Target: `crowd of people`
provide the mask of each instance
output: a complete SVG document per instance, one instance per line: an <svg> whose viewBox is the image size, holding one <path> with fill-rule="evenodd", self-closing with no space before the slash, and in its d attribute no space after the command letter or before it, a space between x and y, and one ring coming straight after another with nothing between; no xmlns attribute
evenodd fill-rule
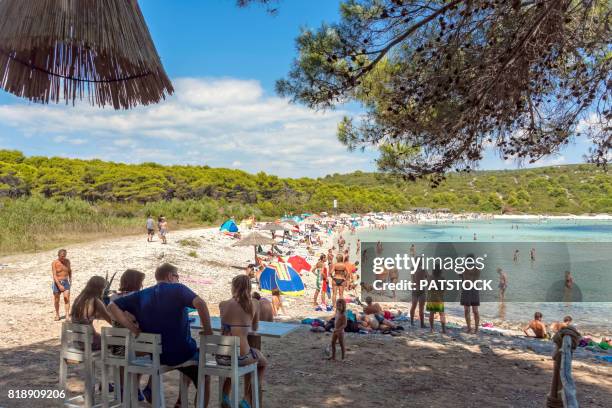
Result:
<svg viewBox="0 0 612 408"><path fill-rule="evenodd" d="M126 327L136 336L142 332L161 334L163 352L160 363L171 366L179 365L189 360L199 361L198 347L191 335L188 308L194 309L199 314L204 334L212 334L209 311L206 302L189 288L181 283L178 268L165 262L155 270L156 285L143 289L145 274L129 268L122 274L118 290L104 302L104 296L110 294L107 279L100 276L91 277L70 308L70 291L72 279L72 268L65 249L61 249L52 264L52 289L54 298L55 320L60 320L60 299L64 300L65 315L75 323L90 325L96 320L102 320L115 327ZM351 262L352 254L360 256L361 242L357 240L354 252L342 234L343 230L338 228L339 235L327 252L320 254L310 271L316 277L313 304L335 313L323 328L332 332L328 359L336 360L336 346L340 346L342 360L346 358L345 332L379 332L397 335L404 329L398 322L409 321L412 326L418 318L421 327L434 331L436 315L440 319L441 332L446 333L446 316L443 289L413 290L409 317L398 311L385 310L368 295L361 304L357 291L359 281L358 262ZM239 365L257 364L260 384L264 377L267 360L260 351L249 345L247 335L257 329L260 321L274 321L275 317L286 313L280 290L273 289L269 300L252 289L253 282L259 282L259 276L265 265L264 257L255 256L255 262L246 268L246 274L238 274L233 278L228 299L219 303L222 335L240 337ZM470 333L477 333L480 326L480 300L478 290L461 290L460 304L464 307L466 330ZM541 312L536 312L533 319L524 329L525 336L546 338L572 323L571 316L566 316L563 321L553 323L548 331ZM434 269L430 274L422 268L412 274L412 281L420 288L420 281L442 281L442 270ZM164 216L159 216L156 228L162 243L167 243L168 224ZM499 268L499 298L503 301L508 282L507 274ZM179 368L197 386L197 365ZM148 242L152 241L155 235L155 220L149 215L146 222ZM363 310L359 312L347 308L347 295L350 291ZM392 283L398 280L397 268L384 271L381 278ZM139 393L139 399L151 399L151 379ZM462 279L478 280L478 269L464 271ZM242 406L251 406L251 393L246 391L250 386L250 378L245 383L245 399ZM231 384L228 379L223 385L223 400L228 403ZM231 365L230 356L216 355L216 362L221 365ZM100 335L95 332L93 350L101 349ZM565 277L565 286L571 288L574 283L569 271ZM377 242L375 250L376 256L383 254L383 243ZM411 256L417 255L413 244L409 249ZM530 259L535 261L535 250L531 250ZM310 243L321 240L313 234ZM429 327L426 325L425 312L428 312ZM365 249L361 259L367 259ZM514 255L515 262L519 255L517 250ZM210 387L207 379L205 386Z"/></svg>

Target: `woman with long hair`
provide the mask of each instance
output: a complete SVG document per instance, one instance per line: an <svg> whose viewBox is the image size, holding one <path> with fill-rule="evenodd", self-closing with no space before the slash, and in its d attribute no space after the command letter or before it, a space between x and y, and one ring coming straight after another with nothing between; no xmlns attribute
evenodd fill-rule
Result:
<svg viewBox="0 0 612 408"><path fill-rule="evenodd" d="M111 296L111 302L117 299L125 296L142 289L145 276L144 273L134 269L128 269L121 275L120 281L119 288L117 292Z"/></svg>
<svg viewBox="0 0 612 408"><path fill-rule="evenodd" d="M113 321L102 300L102 296L107 283L104 277L98 276L94 276L90 278L82 292L76 298L72 307L71 314L71 319L73 323L89 325L93 326L93 321L97 319L106 320L109 324ZM100 350L101 342L100 336L94 329L94 341L92 347L93 350Z"/></svg>
<svg viewBox="0 0 612 408"><path fill-rule="evenodd" d="M259 321L259 305L251 296L251 282L247 275L241 274L234 277L232 281L232 298L219 304L221 321L222 335L231 336L236 336L240 338L240 355L238 359L239 366L257 363L260 392L263 381L263 376L267 361L260 351L250 346L248 342L248 333L257 330ZM251 388L251 379L249 374L245 379L245 398L250 406L252 405ZM223 387L223 394L222 398L224 403L230 405L229 395L231 386L230 380L226 380ZM231 357L224 355L215 355L218 365L231 365ZM245 404L241 401L241 406Z"/></svg>

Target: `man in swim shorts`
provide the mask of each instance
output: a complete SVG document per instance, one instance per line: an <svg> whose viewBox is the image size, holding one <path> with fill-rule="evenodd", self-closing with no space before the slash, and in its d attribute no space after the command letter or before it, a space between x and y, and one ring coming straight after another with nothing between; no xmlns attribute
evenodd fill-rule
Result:
<svg viewBox="0 0 612 408"><path fill-rule="evenodd" d="M55 321L60 321L59 308L60 294L63 294L65 309L65 316L69 316L70 291L72 274L71 265L69 259L67 259L67 251L61 248L58 252L58 258L52 262L52 288L54 299L55 317Z"/></svg>

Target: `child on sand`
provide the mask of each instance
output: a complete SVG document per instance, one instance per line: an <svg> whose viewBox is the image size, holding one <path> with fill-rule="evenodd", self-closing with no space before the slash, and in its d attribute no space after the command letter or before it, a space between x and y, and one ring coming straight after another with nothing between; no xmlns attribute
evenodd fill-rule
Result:
<svg viewBox="0 0 612 408"><path fill-rule="evenodd" d="M283 314L285 314L285 310L282 303L281 294L279 289L276 288L272 290L272 306L273 312L275 317L279 315L282 310Z"/></svg>
<svg viewBox="0 0 612 408"><path fill-rule="evenodd" d="M336 360L336 345L337 341L340 344L342 359L345 360L345 353L344 330L347 326L346 307L346 301L343 299L338 299L336 302L335 327L332 335L331 346L331 352L332 354L329 360Z"/></svg>

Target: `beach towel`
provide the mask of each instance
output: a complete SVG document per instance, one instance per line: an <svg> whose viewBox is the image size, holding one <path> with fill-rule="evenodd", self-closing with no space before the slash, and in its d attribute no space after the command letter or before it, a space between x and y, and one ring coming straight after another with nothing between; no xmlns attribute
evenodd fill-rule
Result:
<svg viewBox="0 0 612 408"><path fill-rule="evenodd" d="M599 360L606 361L604 362L612 363L612 356L606 356L596 355L595 358Z"/></svg>
<svg viewBox="0 0 612 408"><path fill-rule="evenodd" d="M355 321L356 319L355 313L351 310L347 310L346 314L347 316L347 320L351 321Z"/></svg>

